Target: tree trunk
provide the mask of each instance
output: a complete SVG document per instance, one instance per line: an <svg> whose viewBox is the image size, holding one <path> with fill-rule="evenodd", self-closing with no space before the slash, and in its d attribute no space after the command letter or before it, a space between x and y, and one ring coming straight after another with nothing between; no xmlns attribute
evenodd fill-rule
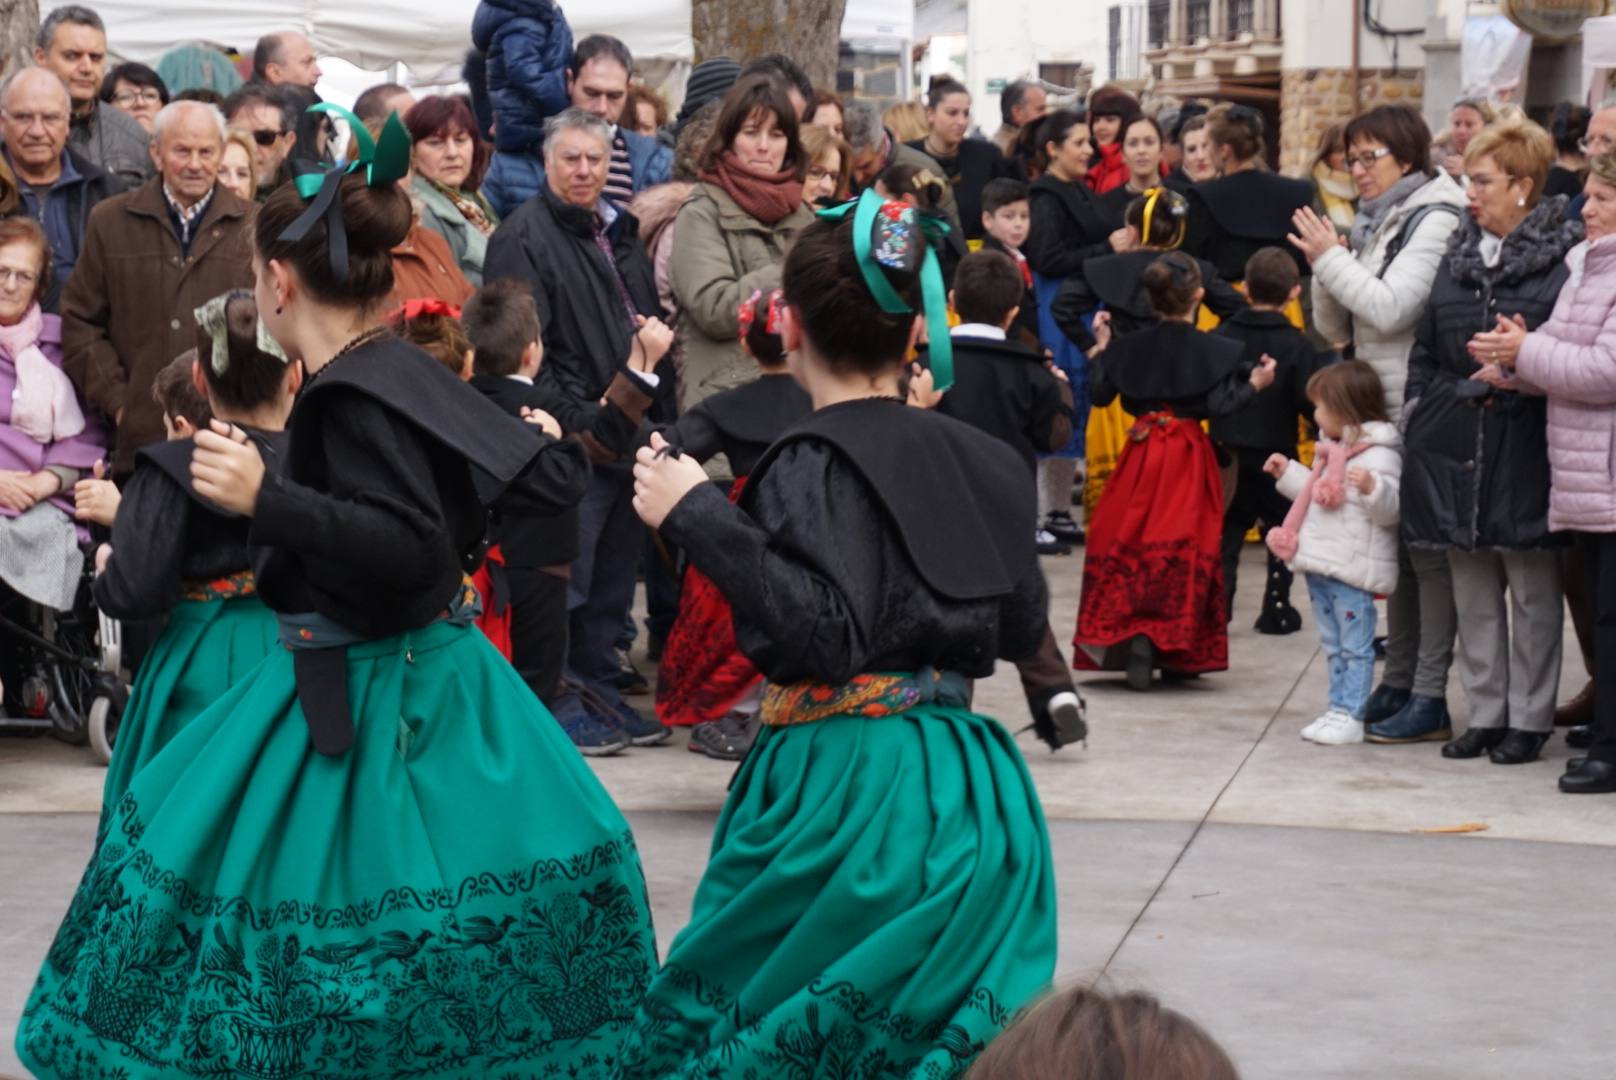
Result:
<svg viewBox="0 0 1616 1080"><path fill-rule="evenodd" d="M725 55L743 64L766 53L781 53L800 63L817 89L835 90L841 27L846 0L693 0L692 16L695 62Z"/></svg>
<svg viewBox="0 0 1616 1080"><path fill-rule="evenodd" d="M32 48L40 23L39 0L0 0L0 78L32 64Z"/></svg>

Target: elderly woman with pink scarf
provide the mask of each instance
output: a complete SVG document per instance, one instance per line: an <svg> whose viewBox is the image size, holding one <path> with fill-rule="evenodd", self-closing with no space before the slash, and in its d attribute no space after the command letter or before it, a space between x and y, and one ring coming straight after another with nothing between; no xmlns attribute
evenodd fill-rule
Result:
<svg viewBox="0 0 1616 1080"><path fill-rule="evenodd" d="M56 610L71 609L82 570L81 535L73 520L73 487L105 454L105 434L99 421L82 409L73 386L61 369L61 324L58 316L42 313L39 304L51 265L48 243L39 224L26 216L0 220L0 581L21 596Z"/></svg>

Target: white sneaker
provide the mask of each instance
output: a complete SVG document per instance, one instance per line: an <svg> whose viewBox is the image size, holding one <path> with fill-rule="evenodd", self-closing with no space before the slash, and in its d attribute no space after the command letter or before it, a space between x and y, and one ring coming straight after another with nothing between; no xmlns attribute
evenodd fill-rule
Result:
<svg viewBox="0 0 1616 1080"><path fill-rule="evenodd" d="M1321 745L1347 745L1365 742L1365 726L1362 722L1347 715L1337 713L1330 722L1314 735L1312 741Z"/></svg>
<svg viewBox="0 0 1616 1080"><path fill-rule="evenodd" d="M1303 728L1300 733L1300 737L1305 740L1312 741L1319 732L1343 716L1338 710L1329 709Z"/></svg>

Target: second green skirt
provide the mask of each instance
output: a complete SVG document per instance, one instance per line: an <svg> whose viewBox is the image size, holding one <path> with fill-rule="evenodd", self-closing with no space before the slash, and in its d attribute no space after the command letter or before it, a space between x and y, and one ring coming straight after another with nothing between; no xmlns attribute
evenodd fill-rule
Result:
<svg viewBox="0 0 1616 1080"><path fill-rule="evenodd" d="M796 726L766 728L735 782L715 832L711 859L695 896L691 923L676 939L637 1016L622 1053L624 1076L788 1080L958 1076L1024 1005L1049 986L1056 958L1056 912L1048 836L1039 801L1024 762L1002 725L959 708L925 704L894 717L870 719L846 715Z"/></svg>
<svg viewBox="0 0 1616 1080"><path fill-rule="evenodd" d="M221 697L278 646L276 617L256 596L226 599L190 600L180 602L142 664L122 718L104 786L103 819L119 804L133 776L186 726Z"/></svg>

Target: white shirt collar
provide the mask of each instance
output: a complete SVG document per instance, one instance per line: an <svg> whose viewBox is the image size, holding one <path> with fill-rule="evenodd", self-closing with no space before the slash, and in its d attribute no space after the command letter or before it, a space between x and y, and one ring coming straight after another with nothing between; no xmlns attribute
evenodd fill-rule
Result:
<svg viewBox="0 0 1616 1080"><path fill-rule="evenodd" d="M513 373L506 376L509 379L530 386L534 385L534 381L531 377L517 373Z"/></svg>
<svg viewBox="0 0 1616 1080"><path fill-rule="evenodd" d="M967 323L952 328L950 336L955 338L962 337L980 338L1001 341L1007 341L1006 331L999 327L987 324Z"/></svg>

